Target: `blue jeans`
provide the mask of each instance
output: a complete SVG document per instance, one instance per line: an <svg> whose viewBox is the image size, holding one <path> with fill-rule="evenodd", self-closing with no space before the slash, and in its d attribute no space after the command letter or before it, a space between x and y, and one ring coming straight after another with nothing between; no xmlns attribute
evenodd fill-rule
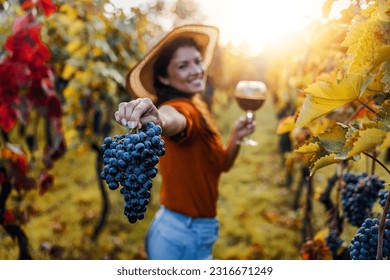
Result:
<svg viewBox="0 0 390 280"><path fill-rule="evenodd" d="M212 249L214 244L218 237L219 223L216 218L193 218L177 212L172 211L162 206L156 214L153 220L146 236L146 250L149 260L203 260L212 259Z"/></svg>

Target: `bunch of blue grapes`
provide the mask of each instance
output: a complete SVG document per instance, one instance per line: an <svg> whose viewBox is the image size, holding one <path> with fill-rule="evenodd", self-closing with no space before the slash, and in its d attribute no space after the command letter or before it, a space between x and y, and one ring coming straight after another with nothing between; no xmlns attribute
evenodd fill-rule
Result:
<svg viewBox="0 0 390 280"><path fill-rule="evenodd" d="M100 176L105 180L110 190L115 190L121 185L120 193L124 196L124 213L127 217L130 223L134 223L138 220L142 220L149 204L150 195L150 191L152 187L152 180L157 174L158 170L156 166L159 161L159 157L165 155L164 142L161 138L162 131L161 127L150 122L135 133L130 132L125 135L121 135L113 137L106 137L102 146L104 168Z"/></svg>
<svg viewBox="0 0 390 280"><path fill-rule="evenodd" d="M379 202L382 207L383 208L384 208L386 201L388 197L389 191L387 190L385 191L381 191L379 194ZM390 208L389 206L388 212L386 218L389 219L390 219Z"/></svg>
<svg viewBox="0 0 390 280"><path fill-rule="evenodd" d="M339 257L343 252L346 248L346 246L344 240L340 238L338 234L336 232L332 231L324 237L327 245L332 253L332 255L334 259L338 259Z"/></svg>
<svg viewBox="0 0 390 280"><path fill-rule="evenodd" d="M365 173L359 174L346 173L343 177L344 183L345 181L345 186L342 191L342 208L345 216L350 224L354 226L359 227L363 223L365 219L371 216L372 209L375 202L378 197L378 194L381 189L384 188L384 181L380 180L375 175L369 176Z"/></svg>
<svg viewBox="0 0 390 280"><path fill-rule="evenodd" d="M377 255L378 240L379 226L379 221L377 218L371 219L372 218L367 218L357 232L357 233L353 238L349 247L350 251L350 255L353 260L375 260ZM388 259L390 255L390 220L388 219L386 220L385 229L383 234L382 249L382 255L383 259Z"/></svg>

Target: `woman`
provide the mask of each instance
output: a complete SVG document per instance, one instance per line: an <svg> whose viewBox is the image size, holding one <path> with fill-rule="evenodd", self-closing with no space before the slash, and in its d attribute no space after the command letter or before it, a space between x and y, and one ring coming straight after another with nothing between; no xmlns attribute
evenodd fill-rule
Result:
<svg viewBox="0 0 390 280"><path fill-rule="evenodd" d="M128 78L128 88L137 99L120 104L115 116L117 122L130 128L141 127L148 122L154 122L162 127L166 153L159 161L159 172L162 178L161 193L161 207L154 218L146 237L146 251L149 259L211 259L212 248L218 236L218 222L216 215L218 192L218 183L221 173L230 169L239 151L238 141L254 131L254 123L244 118L239 120L232 129L230 140L225 148L214 126L206 105L201 99L201 93L205 91L207 69L210 64L218 38L218 31L215 27L200 25L187 25L175 29L163 38L130 72Z"/></svg>

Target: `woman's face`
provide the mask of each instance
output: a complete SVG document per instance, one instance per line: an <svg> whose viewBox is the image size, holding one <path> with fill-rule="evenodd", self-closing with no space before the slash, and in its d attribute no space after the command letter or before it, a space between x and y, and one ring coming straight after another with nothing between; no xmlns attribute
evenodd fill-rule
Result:
<svg viewBox="0 0 390 280"><path fill-rule="evenodd" d="M184 46L178 48L174 54L168 66L167 70L168 76L166 77L158 77L163 84L168 85L184 93L193 94L201 92L205 90L204 67L202 60L201 54L195 47L191 46Z"/></svg>

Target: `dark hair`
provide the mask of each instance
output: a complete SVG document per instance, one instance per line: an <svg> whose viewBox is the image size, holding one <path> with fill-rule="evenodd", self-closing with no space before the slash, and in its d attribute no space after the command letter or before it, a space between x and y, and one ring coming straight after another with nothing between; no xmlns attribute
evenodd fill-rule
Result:
<svg viewBox="0 0 390 280"><path fill-rule="evenodd" d="M168 77L167 69L170 62L175 52L181 47L189 46L194 47L201 53L201 48L197 44L193 38L187 37L179 37L168 44L162 49L154 65L153 70L154 87L155 87L158 99L155 105L159 105L164 102L171 99L179 97L189 97L182 94L175 89L169 86L162 84L158 77Z"/></svg>
<svg viewBox="0 0 390 280"><path fill-rule="evenodd" d="M184 98L191 99L195 106L201 113L201 121L205 128L207 133L212 136L217 135L217 130L211 119L210 113L204 100L202 95L198 95L194 96L188 94L184 94L178 90L168 85L164 85L159 79L158 77L168 77L167 69L170 62L175 52L181 47L195 47L201 53L201 48L196 42L193 38L187 37L181 37L174 40L165 46L160 53L154 65L153 71L154 87L156 91L157 96L156 107L167 101L177 98ZM201 98L193 98L197 96Z"/></svg>

